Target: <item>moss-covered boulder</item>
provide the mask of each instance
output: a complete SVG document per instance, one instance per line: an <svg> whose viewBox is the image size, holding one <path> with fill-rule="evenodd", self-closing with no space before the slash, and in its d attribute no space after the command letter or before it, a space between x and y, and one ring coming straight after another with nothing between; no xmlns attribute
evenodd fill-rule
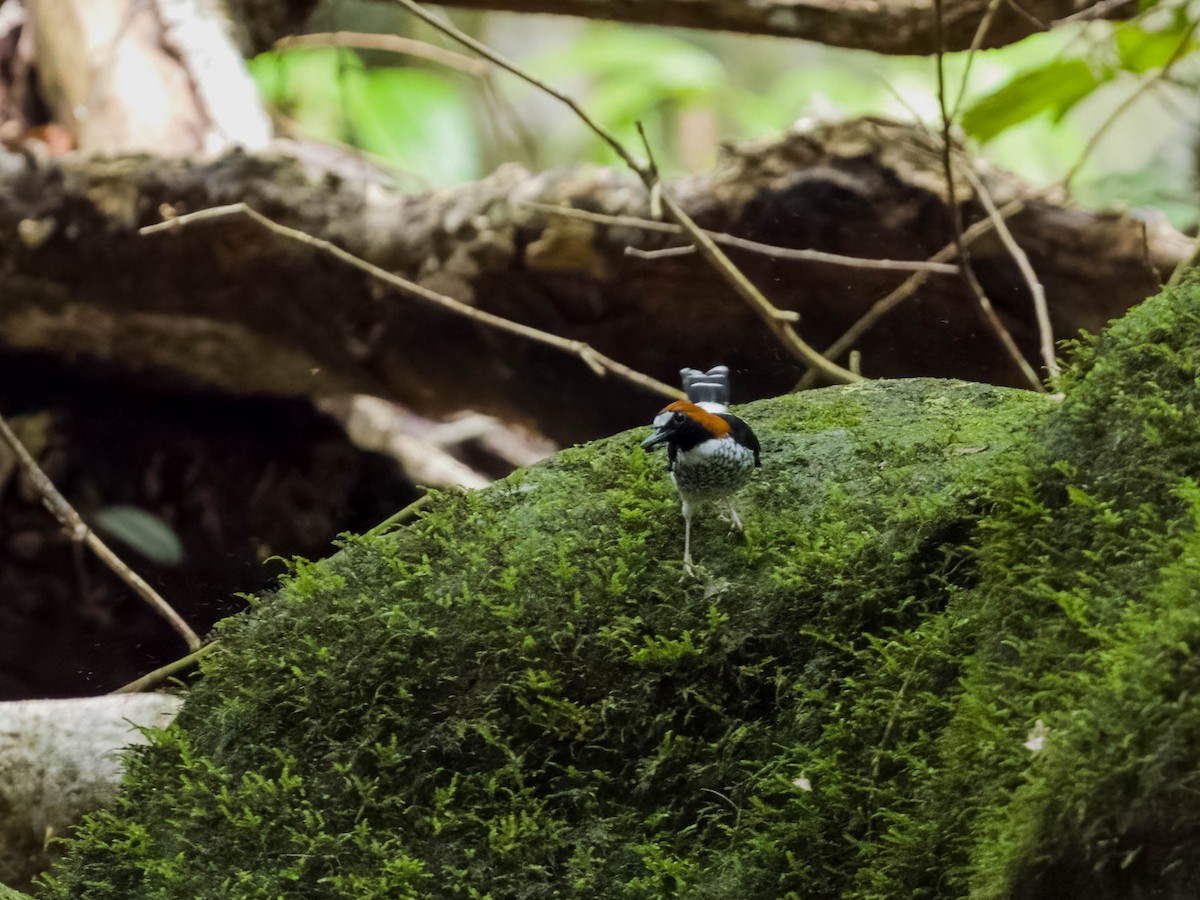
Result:
<svg viewBox="0 0 1200 900"><path fill-rule="evenodd" d="M330 561L299 565L281 590L229 625L176 723L135 754L120 805L91 819L44 896L100 898L280 897L704 898L1194 896L1199 875L1200 760L1200 539L1196 535L1200 430L1193 407L1200 375L1198 299L1189 288L1142 305L1080 356L1065 403L1019 391L927 380L866 384L765 401L740 409L762 438L765 466L741 499L745 536L709 517L693 535L700 576L682 577L679 507L659 459L638 449L639 432L566 451L483 492L442 496L417 523L350 542Z"/></svg>

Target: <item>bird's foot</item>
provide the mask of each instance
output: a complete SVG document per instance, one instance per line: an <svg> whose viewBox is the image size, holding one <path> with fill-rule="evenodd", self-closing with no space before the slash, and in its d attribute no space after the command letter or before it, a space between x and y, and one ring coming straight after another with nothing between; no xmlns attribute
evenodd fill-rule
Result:
<svg viewBox="0 0 1200 900"><path fill-rule="evenodd" d="M735 508L730 504L725 507L719 514L719 518L723 521L729 523L731 531L744 531L744 526Z"/></svg>

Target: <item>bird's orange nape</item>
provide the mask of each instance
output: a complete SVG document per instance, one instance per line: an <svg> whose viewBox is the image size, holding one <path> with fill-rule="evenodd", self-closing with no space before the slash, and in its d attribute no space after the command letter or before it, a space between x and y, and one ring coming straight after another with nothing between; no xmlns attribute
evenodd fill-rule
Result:
<svg viewBox="0 0 1200 900"><path fill-rule="evenodd" d="M683 400L677 400L666 406L659 412L683 412L701 424L710 433L716 438L724 437L730 433L731 427L727 421L719 416L709 412L696 404Z"/></svg>

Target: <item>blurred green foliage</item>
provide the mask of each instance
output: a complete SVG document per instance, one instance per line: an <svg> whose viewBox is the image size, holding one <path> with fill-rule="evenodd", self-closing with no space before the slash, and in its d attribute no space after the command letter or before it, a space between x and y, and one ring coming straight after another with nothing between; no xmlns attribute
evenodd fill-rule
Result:
<svg viewBox="0 0 1200 900"><path fill-rule="evenodd" d="M478 137L467 97L458 78L432 70L391 66L366 68L354 51L336 48L306 48L287 52L273 51L261 55L251 62L251 70L268 101L282 117L292 120L300 132L315 140L345 144L360 149L414 178L417 186L428 187L467 181L480 175Z"/></svg>
<svg viewBox="0 0 1200 900"><path fill-rule="evenodd" d="M885 57L797 42L622 25L494 16L471 17L472 32L550 84L565 90L632 149L641 150L636 125L643 122L661 168L668 173L707 168L714 161L719 141L778 133L799 119L875 115L936 123L939 114L934 61L924 57ZM1091 155L1076 185L1086 203L1158 206L1180 226L1194 220L1190 121L1186 114L1194 89L1195 16L1187 5L1160 5L1125 23L1094 22L1066 25L997 50L946 55L947 98L966 136L991 160L1038 183L1056 180L1072 168L1103 121L1177 56L1171 80L1143 93ZM505 74L491 82L403 57L309 48L264 54L253 62L253 71L270 102L306 134L355 146L414 176L412 187L437 186L476 178L513 158L535 169L588 161L616 164L616 156L569 113L535 89ZM497 129L500 105L510 122Z"/></svg>
<svg viewBox="0 0 1200 900"><path fill-rule="evenodd" d="M1141 75L1161 69L1175 56L1194 51L1196 47L1193 24L1180 8L1166 27L1153 30L1132 23L1111 30L1111 39L1096 45L1082 43L1066 48L1052 58L1022 68L996 89L983 96L965 111L961 125L969 135L983 142L1014 126L1042 113L1048 113L1054 122L1059 122L1069 111L1099 88L1128 75Z"/></svg>
<svg viewBox="0 0 1200 900"><path fill-rule="evenodd" d="M729 84L729 73L724 63L711 52L684 39L662 31L607 26L586 29L571 45L534 58L529 65L533 73L547 83L558 84L583 74L587 79L587 111L611 130L628 146L638 146L637 122L646 124L658 154L661 148L673 160L679 152L673 145L669 123L679 112L689 109L732 110L743 93ZM604 145L588 136L582 153L592 160L614 162L616 157ZM562 122L565 129L577 130L579 124L573 120Z"/></svg>

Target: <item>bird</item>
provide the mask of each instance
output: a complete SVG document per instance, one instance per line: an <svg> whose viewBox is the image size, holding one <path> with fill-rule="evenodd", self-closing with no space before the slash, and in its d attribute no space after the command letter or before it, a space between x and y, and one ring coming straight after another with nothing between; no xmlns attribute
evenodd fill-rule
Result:
<svg viewBox="0 0 1200 900"><path fill-rule="evenodd" d="M680 372L687 399L674 401L662 409L652 421L656 431L641 444L648 451L665 443L668 449L668 470L681 498L682 515L685 521L684 566L688 574L693 572L690 542L692 518L696 508L709 501L725 506L733 527L741 531L743 526L732 501L733 495L749 482L755 468L761 465L759 440L746 422L728 411L729 389L729 368L723 365L704 371L685 367Z"/></svg>

